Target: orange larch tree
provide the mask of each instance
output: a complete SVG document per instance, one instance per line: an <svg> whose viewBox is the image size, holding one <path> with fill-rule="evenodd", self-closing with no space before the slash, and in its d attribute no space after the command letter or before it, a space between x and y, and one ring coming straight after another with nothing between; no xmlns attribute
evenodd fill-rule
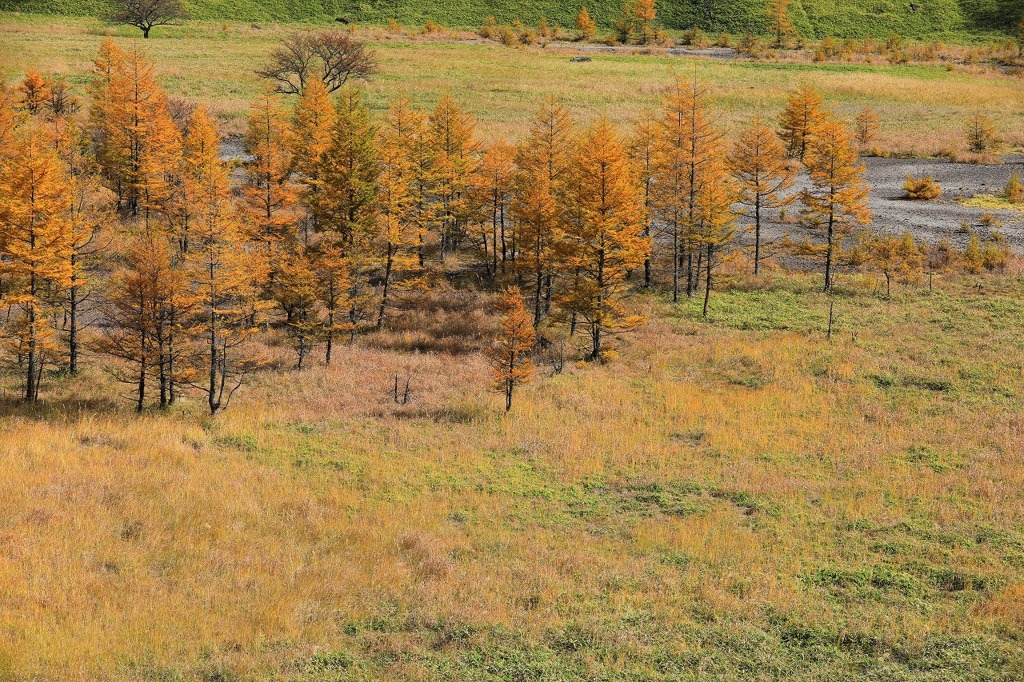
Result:
<svg viewBox="0 0 1024 682"><path fill-rule="evenodd" d="M596 35L596 24L587 10L586 6L582 6L575 21L575 25L579 33L578 40L590 40Z"/></svg>
<svg viewBox="0 0 1024 682"><path fill-rule="evenodd" d="M635 165L639 171L646 215L646 220L644 236L650 238L652 233L652 224L653 216L651 196L655 157L659 127L659 121L648 111L642 115L635 123L632 136L629 141L629 151ZM649 287L652 282L652 269L651 254L649 251L644 260L644 286Z"/></svg>
<svg viewBox="0 0 1024 682"><path fill-rule="evenodd" d="M434 194L437 205L436 223L440 241L440 254L442 261L448 251L455 252L464 236L469 214L469 190L477 163L480 145L474 136L475 120L468 114L462 111L450 94L445 93L430 116L430 140L435 151L434 164Z"/></svg>
<svg viewBox="0 0 1024 682"><path fill-rule="evenodd" d="M69 172L69 190L71 197L68 215L66 255L70 266L69 283L64 295L66 317L65 328L68 346L68 372L72 375L78 374L84 307L100 284L98 273L104 266L105 254L113 240L108 226L111 216L112 193L102 187L95 176Z"/></svg>
<svg viewBox="0 0 1024 682"><path fill-rule="evenodd" d="M317 314L317 310L320 299L319 282L314 267L314 261L306 251L305 247L300 244L282 255L276 264L276 270L273 290L277 301L286 312L287 316L284 326L287 335L291 341L297 357L296 369L303 369L306 357L313 348L320 337L323 326Z"/></svg>
<svg viewBox="0 0 1024 682"><path fill-rule="evenodd" d="M702 169L702 186L697 199L697 210L699 218L698 236L700 246L704 248L705 278L705 288L703 306L703 316L707 317L715 267L719 264L721 251L734 237L734 224L737 217L733 207L741 195L740 190L729 175L725 160L717 156L713 161Z"/></svg>
<svg viewBox="0 0 1024 682"><path fill-rule="evenodd" d="M546 278L553 272L556 261L554 247L562 219L552 184L545 172L534 170L531 175L521 174L518 179L516 191L511 204L511 211L515 222L516 254L516 266L520 273L528 273L531 278L531 300L534 326L540 325L545 308L544 286Z"/></svg>
<svg viewBox="0 0 1024 682"><path fill-rule="evenodd" d="M497 275L500 263L503 267L507 259L508 249L506 234L506 215L512 191L515 149L512 145L500 140L486 146L476 171L473 184L473 204L478 226L477 233L480 239L488 274L493 278Z"/></svg>
<svg viewBox="0 0 1024 682"><path fill-rule="evenodd" d="M866 151L875 138L879 128L879 119L875 111L871 107L865 106L858 114L855 120L855 134L858 145L862 151Z"/></svg>
<svg viewBox="0 0 1024 682"><path fill-rule="evenodd" d="M749 126L740 131L728 160L732 174L739 184L741 202L753 209L754 231L754 275L760 275L761 250L762 212L766 209L776 209L789 205L796 198L795 194L788 195L782 194L792 187L795 181L796 171L786 160L786 151L772 129L761 118L756 117Z"/></svg>
<svg viewBox="0 0 1024 682"><path fill-rule="evenodd" d="M336 119L336 113L325 85L320 79L313 79L303 92L293 112L291 136L292 170L303 189L302 197L307 206L315 206L324 181L320 176L323 158L330 146ZM316 215L314 210L313 217L315 223Z"/></svg>
<svg viewBox="0 0 1024 682"><path fill-rule="evenodd" d="M663 98L661 118L652 154L651 181L651 204L662 239L654 243L666 245L671 263L673 302L678 301L683 264L686 264L686 292L689 297L697 287L694 278L694 252L701 256L697 231L699 226L699 196L704 187L704 168L723 155L722 134L711 122L708 115L710 104L707 88L695 80L679 79L667 88Z"/></svg>
<svg viewBox="0 0 1024 682"><path fill-rule="evenodd" d="M42 76L31 68L18 86L20 93L20 106L32 116L42 113L50 102L51 87L49 79Z"/></svg>
<svg viewBox="0 0 1024 682"><path fill-rule="evenodd" d="M329 144L322 157L316 174L322 183L314 200L310 200L312 210L317 217L318 230L327 233L349 247L362 241L372 232L374 213L376 185L379 167L376 151L376 129L372 122L361 90L346 85L342 90L338 99Z"/></svg>
<svg viewBox="0 0 1024 682"><path fill-rule="evenodd" d="M24 399L30 402L37 401L44 362L52 354L54 333L46 318L54 306L52 292L65 290L71 284L71 270L68 257L68 220L72 199L67 175L56 153L49 144L46 135L37 124L29 123L15 128L8 153L0 157L0 257L0 280L3 286L3 304L16 313L8 316L8 334L19 357L24 358Z"/></svg>
<svg viewBox="0 0 1024 682"><path fill-rule="evenodd" d="M826 119L826 113L822 107L822 97L811 84L803 84L792 93L780 117L780 135L787 148L788 155L804 161L810 140L813 136L817 127Z"/></svg>
<svg viewBox="0 0 1024 682"><path fill-rule="evenodd" d="M228 186L224 167L219 158L220 140L218 133L206 110L200 107L195 110L185 128L182 155L176 175L178 183L172 215L180 252L184 253L190 250L193 224L202 205L199 198L208 192L211 185L222 187Z"/></svg>
<svg viewBox="0 0 1024 682"><path fill-rule="evenodd" d="M653 24L657 14L655 6L655 0L635 0L633 7L633 11L639 31L642 43L647 44L654 35Z"/></svg>
<svg viewBox="0 0 1024 682"><path fill-rule="evenodd" d="M208 379L201 384L211 415L225 407L246 376L259 364L258 355L247 348L247 343L255 332L268 305L260 296L267 272L265 259L247 240L231 200L231 190L227 167L217 154L217 132L206 111L200 106L193 114L186 129L185 168L195 185L191 195L195 208L190 230L191 246L185 255L196 302L196 313L192 329L205 347L204 373Z"/></svg>
<svg viewBox="0 0 1024 682"><path fill-rule="evenodd" d="M343 334L350 334L355 331L349 317L345 315L346 308L350 310L349 298L353 288L351 269L343 248L336 240L320 239L309 251L317 281L319 299L324 312L321 334L325 343L325 365L330 366L332 359L335 338Z"/></svg>
<svg viewBox="0 0 1024 682"><path fill-rule="evenodd" d="M392 127L409 164L412 176L410 187L410 211L407 219L414 234L419 268L424 266L425 260L425 246L427 234L434 223L437 211L432 201L436 179L436 164L437 152L433 145L426 114L422 111L414 108L406 95L400 95L391 104L387 119Z"/></svg>
<svg viewBox="0 0 1024 682"><path fill-rule="evenodd" d="M377 149L377 128L372 122L361 89L346 85L339 93L330 144L323 157L319 173L323 184L312 208L317 218L318 246L332 246L340 249L339 256L346 263L350 287L346 297L349 331L353 338L360 325L379 311L371 280L377 269L374 240L377 235L377 195L380 164Z"/></svg>
<svg viewBox="0 0 1024 682"><path fill-rule="evenodd" d="M377 255L381 295L375 326L381 328L392 300L392 287L396 276L414 268L416 259L413 249L416 243L417 234L409 218L414 206L414 169L406 145L406 132L404 128L408 123L405 109L392 107L378 133L378 153L379 171L376 194L377 202L375 246L374 250Z"/></svg>
<svg viewBox="0 0 1024 682"><path fill-rule="evenodd" d="M124 52L107 38L102 44L97 58L94 62L93 79L90 85L90 127L96 150L96 158L110 187L133 215L143 215L148 222L154 211L165 212L173 190L172 177L180 158L180 134L170 115L166 96L156 80L152 65L137 45Z"/></svg>
<svg viewBox="0 0 1024 682"><path fill-rule="evenodd" d="M790 0L769 0L767 10L767 15L771 33L775 36L774 47L779 48L784 48L788 45L789 37L794 33L794 28L789 16L789 6Z"/></svg>
<svg viewBox="0 0 1024 682"><path fill-rule="evenodd" d="M184 300L188 295L184 272L173 265L174 256L166 235L150 229L133 238L124 251L119 268L113 273L105 289L101 309L104 323L101 336L92 344L95 350L126 363L129 370L115 369L114 376L135 386L134 400L137 412L144 408L149 389L149 379L156 375L160 394L160 406L165 407L174 402L175 385L185 379L181 369L175 367L175 360L179 360L184 351L184 347L174 348L170 343L170 326L177 326L183 316Z"/></svg>
<svg viewBox="0 0 1024 682"><path fill-rule="evenodd" d="M245 216L254 241L263 244L268 252L276 251L281 244L291 242L295 237L295 230L297 193L291 179L292 157L288 138L290 131L285 110L281 102L281 97L269 88L260 93L252 104L248 118L245 148L251 159L246 166L246 180L243 190Z"/></svg>
<svg viewBox="0 0 1024 682"><path fill-rule="evenodd" d="M642 264L650 242L643 235L645 222L642 198L638 186L637 174L629 158L625 144L612 124L602 117L581 136L575 149L568 177L564 181L564 225L557 247L564 268L573 273L572 281L558 300L562 308L578 315L587 323L591 337L590 360L603 359L604 337L610 332L634 326L641 318L628 315L623 304L627 273Z"/></svg>
<svg viewBox="0 0 1024 682"><path fill-rule="evenodd" d="M553 246L558 239L561 217L561 212L552 209L558 204L557 194L569 170L572 158L572 122L566 109L552 97L543 104L532 120L529 133L519 146L516 157L515 190L511 206L516 226L516 264L520 272L528 273L535 286L531 286L535 325L539 325L550 306L556 267Z"/></svg>
<svg viewBox="0 0 1024 682"><path fill-rule="evenodd" d="M485 350L485 354L491 367L492 373L496 388L505 395L505 412L511 410L514 388L529 381L535 370L531 357L535 341L535 331L530 317L526 310L520 290L516 287L510 287L503 295L499 305L502 314L501 333L495 344Z"/></svg>
<svg viewBox="0 0 1024 682"><path fill-rule="evenodd" d="M67 370L72 376L78 373L82 330L87 325L83 307L89 303L102 281L101 272L107 268L108 253L114 237L111 222L114 199L112 192L105 188L96 174L95 160L87 151L88 141L86 132L69 109L51 108L48 102L45 117L49 141L61 161L68 180L69 207L66 257L71 271L69 285L62 293L64 316L62 331L67 341Z"/></svg>
<svg viewBox="0 0 1024 682"><path fill-rule="evenodd" d="M830 117L818 126L807 147L806 162L812 186L801 193L805 218L814 228L824 230L826 235L824 275L824 288L827 292L832 287L834 254L837 247L841 248L843 240L856 224L868 224L872 218L867 199L870 188L863 178L865 166L858 163L858 155L847 126Z"/></svg>

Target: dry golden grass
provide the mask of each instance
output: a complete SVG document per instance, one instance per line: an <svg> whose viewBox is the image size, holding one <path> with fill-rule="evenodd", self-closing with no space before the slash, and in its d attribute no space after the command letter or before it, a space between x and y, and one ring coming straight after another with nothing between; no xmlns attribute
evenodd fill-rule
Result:
<svg viewBox="0 0 1024 682"><path fill-rule="evenodd" d="M873 295L869 278L848 278L838 300L839 331L831 343L822 336L827 303L809 278L773 276L753 288L742 278L712 299L712 323L698 322L699 308L643 299L651 322L619 340L622 353L614 364L573 366L524 387L509 417L486 387L486 365L477 353L406 353L359 344L342 350L334 367L262 374L225 413L211 420L195 405L134 417L104 375L95 369L79 380L51 380L40 408L3 404L0 470L0 672L12 679L327 679L331 665L359 679L474 679L478 656L512 676L509 650L540 667L544 651L563 680L647 669L650 657L747 656L735 636L757 636L781 679L816 679L828 669L854 677L900 651L899 679L909 679L934 648L964 652L940 665L965 679L985 669L1004 680L1019 670L1024 546L1022 375L1020 279L1003 276L986 279L983 295L968 281L939 279L938 291L902 290L888 303ZM826 668L799 662L831 632L839 641ZM395 374L411 376L412 403L397 406L387 396ZM742 668L725 660L715 668L723 677L743 679ZM877 642L866 655L844 647L865 638Z"/></svg>
<svg viewBox="0 0 1024 682"><path fill-rule="evenodd" d="M419 106L432 107L444 92L451 92L479 119L482 138L521 137L531 116L547 96L557 95L581 122L603 113L617 123L631 123L643 109L656 106L662 89L675 75L696 73L712 85L723 123L740 125L755 113L771 116L780 110L788 91L804 81L814 84L840 113L851 119L867 103L877 111L882 125L877 147L896 153L934 154L963 147L963 120L980 108L993 118L1007 150L1024 144L1024 126L1018 113L1024 108L1024 92L1020 78L977 68L911 65L907 66L699 60L661 55L592 55L592 63L570 63L571 50L535 47L515 49L463 40L463 35L413 35L370 29L358 33L375 44L382 72L368 87L372 106L380 111L395 94L405 91ZM245 24L195 23L165 30L145 43L170 94L199 100L226 121L226 132L240 133L246 108L260 86L253 73L286 28L269 24L259 31ZM107 29L94 21L0 13L0 62L15 76L34 66L39 72L64 74L81 90L99 43ZM130 41L137 32L120 28L114 35Z"/></svg>

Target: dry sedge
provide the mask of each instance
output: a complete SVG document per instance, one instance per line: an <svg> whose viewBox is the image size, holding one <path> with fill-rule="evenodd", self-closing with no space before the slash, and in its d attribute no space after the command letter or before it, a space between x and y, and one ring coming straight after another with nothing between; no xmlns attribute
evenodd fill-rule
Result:
<svg viewBox="0 0 1024 682"><path fill-rule="evenodd" d="M98 37L84 20L52 23L5 15L0 48L22 75L0 97L0 680L616 680L1022 679L1024 573L1023 261L1011 250L1022 183L1011 173L1004 195L962 199L991 212L934 244L871 224L871 200L859 149L949 146L982 157L1018 143L1021 91L1013 76L925 67L701 61L698 77L674 78L677 57L617 55L576 63L554 49L454 43L451 31L428 20L416 37L378 34L379 76L365 86L303 79L289 100L251 74L272 43L261 28L188 24L150 39L157 67L138 44ZM624 43L662 41L654 2L628 2L614 25ZM775 42L796 40L787 1L769 6ZM933 179L908 177L909 198L938 198ZM510 39L542 43L558 33L545 22ZM222 158L225 132L243 145L237 161ZM585 8L576 23L582 38L597 30ZM750 117L768 106L778 118Z"/></svg>

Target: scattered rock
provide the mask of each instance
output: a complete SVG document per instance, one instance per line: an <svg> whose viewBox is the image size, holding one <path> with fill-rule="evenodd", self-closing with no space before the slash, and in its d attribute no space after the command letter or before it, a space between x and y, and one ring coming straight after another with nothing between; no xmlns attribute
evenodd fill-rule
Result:
<svg viewBox="0 0 1024 682"><path fill-rule="evenodd" d="M347 25L351 23L349 19L344 17L339 17L335 18L336 22Z"/></svg>
<svg viewBox="0 0 1024 682"><path fill-rule="evenodd" d="M262 28L260 25L256 24L252 24L251 27L254 29L258 30L262 30Z"/></svg>
<svg viewBox="0 0 1024 682"><path fill-rule="evenodd" d="M570 62L577 62L575 63L584 62L590 62L593 60L589 57L585 56L575 56L570 58Z"/></svg>

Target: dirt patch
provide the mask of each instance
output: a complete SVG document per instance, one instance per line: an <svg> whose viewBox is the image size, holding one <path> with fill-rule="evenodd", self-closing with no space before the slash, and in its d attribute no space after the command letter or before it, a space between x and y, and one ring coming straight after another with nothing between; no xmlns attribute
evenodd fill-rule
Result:
<svg viewBox="0 0 1024 682"><path fill-rule="evenodd" d="M957 201L981 194L998 194L1002 192L1014 169L1024 171L1024 157L1008 157L1002 165L985 165L954 163L940 159L864 158L867 169L866 178L872 189L869 198L873 216L873 224L876 229L888 229L898 232L909 230L915 237L934 243L946 238L959 245L966 244L969 236L962 226L966 223L984 233L987 229L978 227L981 214L989 212L1002 222L1001 230L1013 245L1024 246L1024 212L1011 210L987 210L962 205ZM942 197L931 201L913 201L904 199L903 184L908 174L918 177L933 176L942 188ZM795 237L802 236L804 231L799 225L780 223L778 212L769 213L765 234L771 239L787 231ZM796 189L803 189L808 185L806 175L802 174ZM790 206L789 215L794 216L799 207Z"/></svg>

